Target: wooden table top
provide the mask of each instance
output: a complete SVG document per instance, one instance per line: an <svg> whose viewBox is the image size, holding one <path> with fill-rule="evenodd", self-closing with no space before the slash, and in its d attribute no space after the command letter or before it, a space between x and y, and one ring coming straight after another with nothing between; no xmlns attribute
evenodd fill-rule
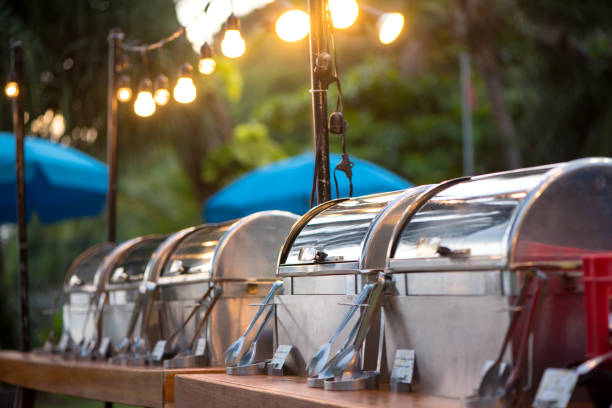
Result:
<svg viewBox="0 0 612 408"><path fill-rule="evenodd" d="M111 402L160 408L174 406L174 376L179 373L187 374L200 373L217 373L224 372L225 368L174 369L168 370L158 367L127 367L112 365L101 362L67 360L59 356L13 351L0 351L0 382L31 389L53 393Z"/></svg>
<svg viewBox="0 0 612 408"><path fill-rule="evenodd" d="M179 374L175 379L176 396L175 401L176 408L203 408L212 407L235 408L241 407L258 408L274 407L279 408L334 407L341 408L355 407L416 408L459 408L461 404L460 400L409 393L392 393L383 384L379 390L348 391L328 391L307 387L305 378L291 376L283 377L272 377L263 375L249 376L232 376L225 374Z"/></svg>

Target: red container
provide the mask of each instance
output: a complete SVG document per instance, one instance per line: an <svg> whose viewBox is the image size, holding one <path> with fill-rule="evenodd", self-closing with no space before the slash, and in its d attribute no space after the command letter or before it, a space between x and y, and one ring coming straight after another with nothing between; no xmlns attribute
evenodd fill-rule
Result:
<svg viewBox="0 0 612 408"><path fill-rule="evenodd" d="M598 253L600 254L585 255L582 257L583 263L583 277L585 292L586 329L587 345L587 357L591 358L607 352L612 351L612 347L610 341L609 319L612 295L612 253Z"/></svg>

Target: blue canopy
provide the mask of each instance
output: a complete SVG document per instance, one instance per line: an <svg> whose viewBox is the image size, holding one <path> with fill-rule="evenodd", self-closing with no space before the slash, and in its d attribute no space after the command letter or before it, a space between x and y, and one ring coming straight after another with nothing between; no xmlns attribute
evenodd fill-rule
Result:
<svg viewBox="0 0 612 408"><path fill-rule="evenodd" d="M219 222L245 216L257 211L270 210L283 210L292 212L296 214L303 214L309 210L314 166L314 158L312 153L307 153L267 165L247 173L213 195L204 203L203 214L204 219L209 222ZM388 191L399 190L411 187L411 183L384 168L365 160L350 157L354 163L353 172L354 196L364 195ZM337 175L341 197L349 197L349 184L344 173L337 171ZM331 171L341 159L341 154L330 154ZM335 190L332 173L332 195L335 196Z"/></svg>
<svg viewBox="0 0 612 408"><path fill-rule="evenodd" d="M103 163L75 149L43 139L32 137L26 137L24 146L26 195L26 210L28 217L35 212L42 222L53 222L65 219L99 214L104 208L107 186L107 169ZM15 158L15 138L12 133L0 132L0 222L17 222L17 209Z"/></svg>

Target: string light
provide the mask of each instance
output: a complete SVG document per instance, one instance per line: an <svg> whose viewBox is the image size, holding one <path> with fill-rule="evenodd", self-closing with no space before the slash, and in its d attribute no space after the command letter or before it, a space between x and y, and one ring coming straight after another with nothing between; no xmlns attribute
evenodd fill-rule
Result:
<svg viewBox="0 0 612 408"><path fill-rule="evenodd" d="M205 75L209 75L213 73L215 69L216 65L215 61L212 57L212 47L208 43L204 43L200 49L199 72Z"/></svg>
<svg viewBox="0 0 612 408"><path fill-rule="evenodd" d="M146 78L140 82L139 87L139 91L137 95L136 99L134 103L134 110L137 115L143 117L148 117L152 115L155 111L156 105L151 92L152 87L152 83L150 79Z"/></svg>
<svg viewBox="0 0 612 408"><path fill-rule="evenodd" d="M221 50L224 55L230 58L237 58L244 54L246 48L246 44L240 33L240 20L232 13L227 19L224 37L221 43Z"/></svg>
<svg viewBox="0 0 612 408"><path fill-rule="evenodd" d="M275 26L277 35L284 41L291 42L295 42L303 39L308 35L310 26L309 15L301 10L289 10L282 14L278 19Z"/></svg>
<svg viewBox="0 0 612 408"><path fill-rule="evenodd" d="M5 95L9 98L16 98L19 94L19 87L16 81L10 81L8 82L7 82L4 89Z"/></svg>
<svg viewBox="0 0 612 408"><path fill-rule="evenodd" d="M116 96L117 94L117 99L121 102L127 102L131 99L132 95L132 90L130 86L130 79L127 75L123 75L118 78L117 87L118 85Z"/></svg>
<svg viewBox="0 0 612 408"><path fill-rule="evenodd" d="M196 90L195 86L193 82L192 75L193 67L188 63L184 63L181 67L179 77L176 85L173 92L174 98L177 102L185 104L194 101L196 97Z"/></svg>
<svg viewBox="0 0 612 408"><path fill-rule="evenodd" d="M397 39L403 28L405 20L402 14L398 13L383 13L379 19L377 24L379 31L379 41L383 44L389 44Z"/></svg>
<svg viewBox="0 0 612 408"><path fill-rule="evenodd" d="M359 11L359 7L356 0L329 0L328 4L332 19L332 23L335 28L344 29L349 27L356 21Z"/></svg>
<svg viewBox="0 0 612 408"><path fill-rule="evenodd" d="M163 106L167 104L170 100L169 83L168 79L165 75L161 74L155 79L154 86L154 99L157 105Z"/></svg>

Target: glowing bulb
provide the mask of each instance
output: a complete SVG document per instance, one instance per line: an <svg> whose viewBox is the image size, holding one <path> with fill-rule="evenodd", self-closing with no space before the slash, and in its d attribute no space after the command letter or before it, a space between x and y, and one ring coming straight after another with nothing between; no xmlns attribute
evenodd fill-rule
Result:
<svg viewBox="0 0 612 408"><path fill-rule="evenodd" d="M308 36L310 23L308 14L300 10L291 10L282 14L276 22L276 30L277 34L283 41L292 42L298 41Z"/></svg>
<svg viewBox="0 0 612 408"><path fill-rule="evenodd" d="M18 96L19 94L19 88L17 82L13 81L9 81L5 86L4 91L5 91L5 95L10 98L14 98Z"/></svg>
<svg viewBox="0 0 612 408"><path fill-rule="evenodd" d="M359 7L356 0L329 0L329 7L331 14L333 26L336 28L343 29L350 27L354 23L357 18L359 10Z"/></svg>
<svg viewBox="0 0 612 408"><path fill-rule="evenodd" d="M224 37L221 43L221 48L222 52L226 57L233 58L237 58L244 54L246 49L246 45L245 41L241 36L240 30L234 29L227 29L225 33Z"/></svg>
<svg viewBox="0 0 612 408"><path fill-rule="evenodd" d="M148 117L152 115L155 111L156 107L151 91L152 85L150 79L143 79L139 86L139 91L137 95L136 99L134 103L134 110L137 115L143 117Z"/></svg>
<svg viewBox="0 0 612 408"><path fill-rule="evenodd" d="M213 73L215 69L216 65L215 60L211 57L213 56L213 52L212 48L209 44L205 42L200 49L200 54L199 69L200 73L205 75L209 75Z"/></svg>
<svg viewBox="0 0 612 408"><path fill-rule="evenodd" d="M132 92L130 88L119 88L117 92L117 97L120 102L127 102L131 99L132 95Z"/></svg>
<svg viewBox="0 0 612 408"><path fill-rule="evenodd" d="M384 13L380 18L378 22L379 34L379 39L382 44L389 44L397 39L403 28L404 24L404 18L402 14L398 13Z"/></svg>
<svg viewBox="0 0 612 408"><path fill-rule="evenodd" d="M118 85L117 94L117 99L121 102L127 102L131 99L132 95L132 91L130 85L130 81L129 76L123 75L118 79L117 87Z"/></svg>
<svg viewBox="0 0 612 408"><path fill-rule="evenodd" d="M213 73L215 69L216 65L214 59L210 58L204 58L199 60L199 72L205 75L209 75Z"/></svg>
<svg viewBox="0 0 612 408"><path fill-rule="evenodd" d="M154 95L154 99L157 105L163 106L167 104L168 103L170 98L170 94L168 90L166 89L159 89L155 91Z"/></svg>
<svg viewBox="0 0 612 408"><path fill-rule="evenodd" d="M196 89L194 84L192 78L186 77L179 78L175 87L173 95L175 100L180 103L189 103L195 100L196 94Z"/></svg>
<svg viewBox="0 0 612 408"><path fill-rule="evenodd" d="M138 94L136 99L134 103L134 110L137 115L143 117L148 117L152 115L155 111L156 107L155 102L152 95L150 91L140 91Z"/></svg>
<svg viewBox="0 0 612 408"><path fill-rule="evenodd" d="M165 105L169 102L170 98L170 93L168 89L168 79L165 75L161 74L155 79L154 94L154 99L157 104L161 106Z"/></svg>

